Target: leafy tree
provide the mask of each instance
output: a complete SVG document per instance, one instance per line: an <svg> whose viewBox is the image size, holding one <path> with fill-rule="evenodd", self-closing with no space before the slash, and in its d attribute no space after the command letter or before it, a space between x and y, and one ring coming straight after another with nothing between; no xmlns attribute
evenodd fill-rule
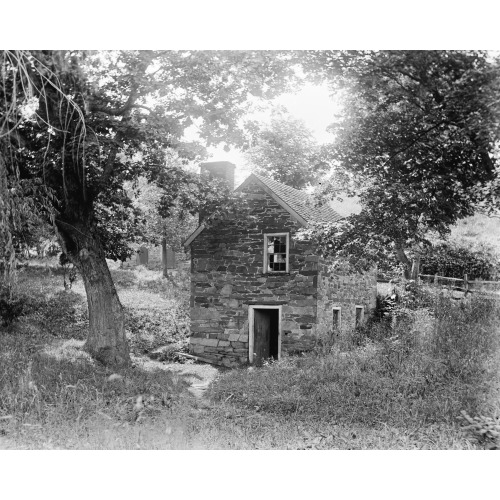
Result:
<svg viewBox="0 0 500 500"><path fill-rule="evenodd" d="M39 185L44 191L36 200L44 199L43 213L54 223L63 250L82 276L88 299L90 327L86 348L96 359L111 365L128 364L129 356L124 329L124 315L105 258L123 258L130 251L125 243L137 236L139 216L124 188L124 182L143 176L163 189L165 210L187 191L201 193L211 191L208 183L201 184L192 174L179 167L167 168L165 158L168 148L175 149L185 161L201 159L203 150L183 141L184 131L194 124L206 146L219 143L238 144L244 139L239 125L249 94L267 98L286 88L293 75L285 54L272 52L186 51L115 51L87 53L80 51L3 51L2 55L0 96L5 116L2 122L2 170L12 177ZM6 228L8 221L2 220L1 225ZM201 197L185 197L192 201ZM189 209L197 209L193 202ZM31 106L31 113L24 111Z"/></svg>
<svg viewBox="0 0 500 500"><path fill-rule="evenodd" d="M333 225L322 228L316 238L327 252L348 258L354 267L364 267L393 253L404 266L406 277L418 275L420 254L428 243L427 234L432 230L443 236L457 220L472 214L476 206L485 198L488 188L497 176L498 160L494 155L494 147L499 138L498 116L499 65L481 51L347 51L343 52L310 52L304 56L306 66L318 78L329 80L333 89L342 91L345 98L343 117L331 127L336 137L329 154L344 170L333 178L327 190L334 195L341 189L359 194L363 208L360 214L351 216Z"/></svg>
<svg viewBox="0 0 500 500"><path fill-rule="evenodd" d="M176 197L169 193L169 199L166 198L163 190L155 184L149 183L145 177L140 177L133 182L125 183L125 188L127 192L139 214L138 232L142 241L148 244L161 245L164 256L168 245L176 251L182 250L182 243L198 224L198 217L193 214L193 210L200 205L200 198L206 201L209 196L192 189L182 191L183 197ZM170 149L167 164L181 166L181 160L174 151ZM214 195L218 199L225 190L215 190ZM184 197L192 196L197 198L188 202Z"/></svg>
<svg viewBox="0 0 500 500"><path fill-rule="evenodd" d="M316 182L320 175L326 171L328 164L323 157L321 148L315 141L310 130L306 126L304 122L293 117L282 107L273 109L270 124L264 125L254 121L246 124L251 136L251 146L244 154L255 172L262 175L271 177L276 181L281 182L297 189L301 189Z"/></svg>

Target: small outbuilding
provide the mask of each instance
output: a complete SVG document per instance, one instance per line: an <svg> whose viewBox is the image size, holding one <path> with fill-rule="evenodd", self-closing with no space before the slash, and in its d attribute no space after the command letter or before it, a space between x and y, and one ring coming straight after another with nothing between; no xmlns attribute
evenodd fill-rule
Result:
<svg viewBox="0 0 500 500"><path fill-rule="evenodd" d="M316 207L309 194L256 174L252 174L235 190L241 194L242 211L229 213L209 224L202 223L183 244L191 249L191 324L190 353L210 362L231 367L249 363L258 365L268 358L279 359L284 352L303 351L311 349L320 337L334 333L344 334L363 322L376 305L376 273L341 275L331 271L330 261L316 254L310 242L296 237L298 231L312 223L338 220L342 217L327 205ZM234 188L234 165L229 162L210 162L201 165L202 175L210 175L224 179Z"/></svg>

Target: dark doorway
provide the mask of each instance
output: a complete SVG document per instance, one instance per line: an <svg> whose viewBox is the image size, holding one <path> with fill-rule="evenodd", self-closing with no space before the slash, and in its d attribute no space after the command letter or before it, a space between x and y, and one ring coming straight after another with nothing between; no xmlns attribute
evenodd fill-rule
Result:
<svg viewBox="0 0 500 500"><path fill-rule="evenodd" d="M279 349L279 309L254 309L254 364L258 366L262 366L262 361L269 358L278 359Z"/></svg>

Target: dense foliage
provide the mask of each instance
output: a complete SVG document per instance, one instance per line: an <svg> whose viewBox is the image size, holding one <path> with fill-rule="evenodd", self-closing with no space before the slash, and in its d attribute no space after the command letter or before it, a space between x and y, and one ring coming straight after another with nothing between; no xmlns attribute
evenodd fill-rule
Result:
<svg viewBox="0 0 500 500"><path fill-rule="evenodd" d="M325 190L333 196L340 191L359 194L362 206L362 212L329 227L319 228L322 233L318 238L325 252L348 257L353 265L370 262L392 253L405 267L408 276L413 263L413 272L418 273L418 257L427 243L429 229L444 235L457 220L472 214L477 206L488 197L492 182L497 178L498 160L495 154L495 144L500 138L498 95L499 85L499 65L488 54L476 51L323 51L309 53L309 69L331 83L333 89L343 89L344 107L341 119L331 127L336 136L330 151L331 158L341 166Z"/></svg>
<svg viewBox="0 0 500 500"><path fill-rule="evenodd" d="M305 125L303 121L294 118L281 108L277 108L273 110L269 125L264 125L254 122L245 124L251 133L251 147L244 153L254 171L259 174L270 177L277 181L298 189L302 189L310 184L315 184L320 177L329 167L328 163L323 156L322 149L315 141L310 130Z"/></svg>
<svg viewBox="0 0 500 500"><path fill-rule="evenodd" d="M126 243L140 236L141 215L123 185L143 177L163 190L162 209L165 215L180 200L185 201L185 209L195 213L203 202L218 205L228 197L215 186L184 169L182 163L203 158L206 146L223 142L234 145L245 139L239 122L245 111L249 95L268 98L285 89L294 74L288 63L289 54L259 51L109 51L101 52L67 51L3 51L0 95L5 117L1 125L0 175L2 192L13 193L7 182L28 183L30 190L39 185L41 197L35 193L27 199L36 204L44 203L41 210L57 231L62 248L81 275L88 293L90 321L89 351L106 363L128 362L128 350L123 332L123 313L104 258L124 259L131 251ZM9 195L0 208L0 229L10 230L22 211L15 195ZM190 126L195 126L203 145L184 141L184 133ZM182 164L167 164L167 154L173 148ZM11 250L4 259L13 260L14 255Z"/></svg>
<svg viewBox="0 0 500 500"><path fill-rule="evenodd" d="M469 279L498 280L500 273L500 262L497 255L489 248L485 245L474 248L465 247L449 243L440 243L426 249L422 256L421 273L431 275L436 274L447 277L460 278L467 274Z"/></svg>

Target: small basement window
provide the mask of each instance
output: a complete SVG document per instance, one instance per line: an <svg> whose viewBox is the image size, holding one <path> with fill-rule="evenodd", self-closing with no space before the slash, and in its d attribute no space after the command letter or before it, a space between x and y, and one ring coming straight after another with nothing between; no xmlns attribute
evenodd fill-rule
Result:
<svg viewBox="0 0 500 500"><path fill-rule="evenodd" d="M333 310L332 324L334 332L335 331L340 331L341 327L341 308L339 307L334 307Z"/></svg>
<svg viewBox="0 0 500 500"><path fill-rule="evenodd" d="M273 233L271 234L264 234L264 264L263 268L265 273L282 272L288 272L289 268L288 260L289 252L289 233Z"/></svg>
<svg viewBox="0 0 500 500"><path fill-rule="evenodd" d="M363 324L364 320L364 306L356 306L355 325L357 327Z"/></svg>

